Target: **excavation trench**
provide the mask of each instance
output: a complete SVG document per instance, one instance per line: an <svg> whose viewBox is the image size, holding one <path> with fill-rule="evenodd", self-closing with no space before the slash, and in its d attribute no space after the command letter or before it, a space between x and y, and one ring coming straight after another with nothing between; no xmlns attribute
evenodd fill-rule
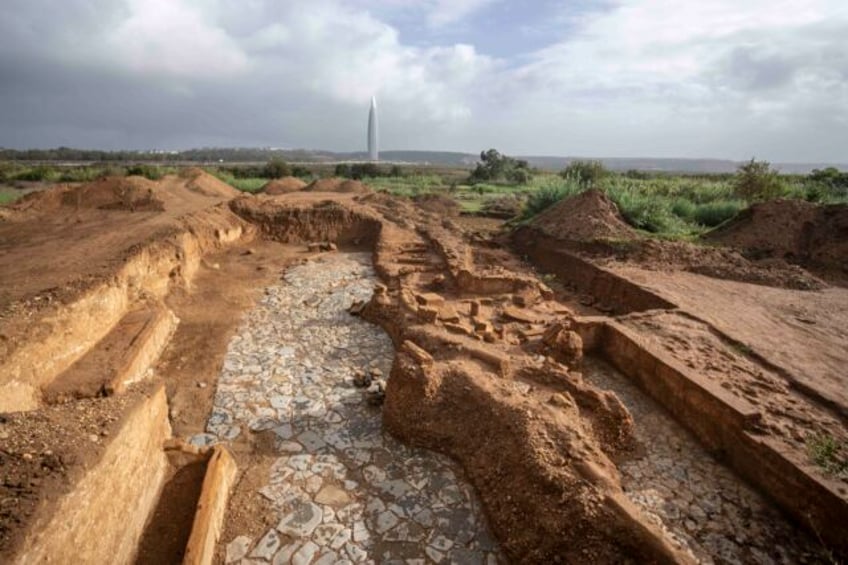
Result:
<svg viewBox="0 0 848 565"><path fill-rule="evenodd" d="M431 562L496 563L500 554L489 532L475 494L449 459L434 453L405 446L383 432L379 407L371 406L352 381L356 370L389 374L394 353L390 338L379 328L347 313L352 302L369 299L376 281L367 253L330 253L288 269L282 284L266 288L264 296L238 329L227 351L206 433L192 437L193 444L228 442L253 452L255 480L242 480L235 490L218 552L226 563L244 558L281 563L391 562L420 559ZM252 509L265 515L259 520L239 520L235 509L247 506L252 497L262 501Z"/></svg>
<svg viewBox="0 0 848 565"><path fill-rule="evenodd" d="M618 463L626 496L676 544L702 563L795 563L818 562L825 557L821 544L790 523L767 501L706 452L690 433L685 430L660 406L625 376L600 358L590 357L584 360L583 375L588 382L602 389L613 391L633 416L638 447L634 453Z"/></svg>

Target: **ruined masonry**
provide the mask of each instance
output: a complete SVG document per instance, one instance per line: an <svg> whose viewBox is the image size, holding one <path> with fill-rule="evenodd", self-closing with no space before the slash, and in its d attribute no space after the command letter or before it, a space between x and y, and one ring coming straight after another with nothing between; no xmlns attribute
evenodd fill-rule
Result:
<svg viewBox="0 0 848 565"><path fill-rule="evenodd" d="M365 403L362 391L352 384L356 369L367 369L388 375L393 357L392 343L382 330L346 312L353 302L369 300L375 281L368 254L330 254L288 270L283 285L268 288L258 306L249 314L230 345L219 382L214 408L205 433L191 439L196 445L233 440L246 433L271 433L279 454L261 491L276 513L276 525L255 540L245 535L225 540L226 562L321 563L498 563L498 552L471 487L458 476L455 466L444 456L402 445L382 431L380 410Z"/></svg>

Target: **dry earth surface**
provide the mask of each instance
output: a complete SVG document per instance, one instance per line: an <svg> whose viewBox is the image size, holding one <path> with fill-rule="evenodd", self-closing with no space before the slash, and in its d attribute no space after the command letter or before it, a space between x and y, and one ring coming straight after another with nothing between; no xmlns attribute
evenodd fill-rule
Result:
<svg viewBox="0 0 848 565"><path fill-rule="evenodd" d="M495 220L462 217L439 199L408 200L375 193L360 183L326 178L305 187L288 179L266 187L267 194L243 195L196 169L156 182L135 178L109 179L35 193L0 213L0 561L18 563L40 553L154 563L178 562L200 548L195 533L216 495L228 496L206 558L223 563L405 563L596 562L811 563L839 559L848 548L847 399L845 392L848 293L839 283L845 259L838 241L814 254L808 244L840 237L842 210L757 211L714 237L729 248L653 241L625 226L611 203L593 191L563 202L511 234ZM800 227L804 249L763 251L761 217L779 218L783 230L793 215L819 229ZM225 447L239 468L233 484L212 475L212 446ZM811 447L824 437L831 442L825 458Z"/></svg>

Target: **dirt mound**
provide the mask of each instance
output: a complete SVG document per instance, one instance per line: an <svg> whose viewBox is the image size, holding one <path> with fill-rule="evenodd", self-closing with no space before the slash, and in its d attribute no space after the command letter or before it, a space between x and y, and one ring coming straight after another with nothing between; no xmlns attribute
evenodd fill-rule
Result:
<svg viewBox="0 0 848 565"><path fill-rule="evenodd" d="M443 217L455 217L459 215L460 207L456 200L447 195L431 193L415 196L413 199L417 206L425 211L441 215Z"/></svg>
<svg viewBox="0 0 848 565"><path fill-rule="evenodd" d="M259 192L271 195L276 195L294 192L304 189L308 184L296 177L290 176L272 180L262 186Z"/></svg>
<svg viewBox="0 0 848 565"><path fill-rule="evenodd" d="M315 192L330 192L345 193L366 194L372 192L364 184L359 181L354 180L350 180L334 177L335 178L319 179L315 180L303 189L304 191Z"/></svg>
<svg viewBox="0 0 848 565"><path fill-rule="evenodd" d="M532 221L531 225L546 234L557 239L576 241L588 241L598 239L634 239L639 237L636 231L627 225L613 202L601 190L591 189L577 195L564 199L541 213Z"/></svg>
<svg viewBox="0 0 848 565"><path fill-rule="evenodd" d="M18 211L51 212L63 206L78 209L94 209L140 211L163 211L164 205L157 184L142 177L107 177L76 187L62 186L29 195L13 205L12 209Z"/></svg>
<svg viewBox="0 0 848 565"><path fill-rule="evenodd" d="M839 271L848 275L848 205L843 204L829 205L820 205L798 200L775 200L769 202L754 204L728 223L704 235L705 240L740 249L747 255L757 258L777 258Z"/></svg>
<svg viewBox="0 0 848 565"><path fill-rule="evenodd" d="M187 179L186 186L189 190L208 196L218 198L236 198L241 192L205 171L197 167L193 167L180 172L180 178Z"/></svg>

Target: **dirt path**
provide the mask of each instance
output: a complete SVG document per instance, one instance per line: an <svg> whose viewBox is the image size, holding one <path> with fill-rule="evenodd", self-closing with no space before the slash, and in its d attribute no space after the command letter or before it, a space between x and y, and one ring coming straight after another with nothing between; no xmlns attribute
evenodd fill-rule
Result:
<svg viewBox="0 0 848 565"><path fill-rule="evenodd" d="M288 270L283 285L269 287L259 304L248 316L229 345L206 434L194 435L195 444L222 440L249 445L254 464L236 490L224 534L222 557L227 563L247 559L278 563L411 562L496 563L499 556L472 490L458 475L450 461L433 453L405 447L382 432L380 409L369 406L351 380L356 369L367 369L388 374L393 356L392 342L381 330L347 313L351 302L369 298L375 281L368 254L330 254ZM265 505L246 503L258 491ZM252 511L266 514L259 519L241 515Z"/></svg>
<svg viewBox="0 0 848 565"><path fill-rule="evenodd" d="M634 417L635 435L640 447L637 455L618 464L625 494L665 531L669 537L688 551L701 563L806 563L827 562L821 546L804 533L793 527L764 499L716 461L660 407L625 377L608 364L593 358L587 358L584 363L584 378L595 386L615 392Z"/></svg>

